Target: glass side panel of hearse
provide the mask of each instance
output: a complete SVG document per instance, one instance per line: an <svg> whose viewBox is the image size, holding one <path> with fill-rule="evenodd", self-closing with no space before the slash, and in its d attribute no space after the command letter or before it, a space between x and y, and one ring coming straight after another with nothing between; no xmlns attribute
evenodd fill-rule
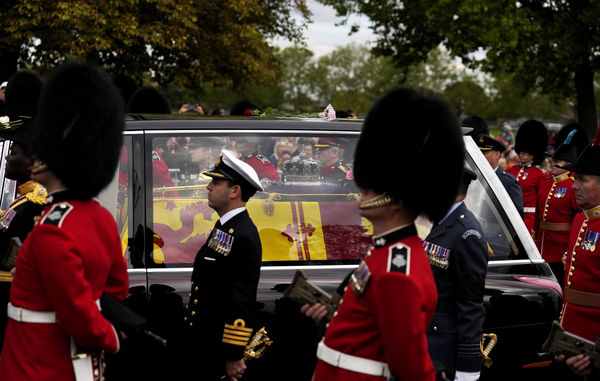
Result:
<svg viewBox="0 0 600 381"><path fill-rule="evenodd" d="M469 209L478 219L486 236L490 263L490 267L495 267L494 262L503 261L517 261L542 263L543 261L520 215L502 184L475 143L470 136L464 136L466 152L466 165L476 173L478 177L476 181L472 181L469 187L465 203Z"/></svg>
<svg viewBox="0 0 600 381"><path fill-rule="evenodd" d="M253 196L247 204L248 212L258 229L262 244L264 265L290 264L355 263L370 247L371 224L359 215L356 205L360 194L353 181L352 160L359 133L329 134L304 131L280 133L268 131L261 132L209 134L195 131L176 133L154 133L146 135L147 161L151 161L152 207L148 212L154 236L152 260L158 267L190 267L198 250L205 241L219 217L209 204L207 186L212 179L202 173L214 166L223 150L231 150L256 170L264 189Z"/></svg>

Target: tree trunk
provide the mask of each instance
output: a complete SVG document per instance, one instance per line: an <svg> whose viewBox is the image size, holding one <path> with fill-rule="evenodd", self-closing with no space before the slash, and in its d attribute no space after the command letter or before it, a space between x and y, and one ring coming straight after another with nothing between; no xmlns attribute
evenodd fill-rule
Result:
<svg viewBox="0 0 600 381"><path fill-rule="evenodd" d="M586 55L584 62L575 68L576 109L578 122L582 125L587 133L591 141L593 139L598 129L598 125L593 84L593 73L589 64L589 59Z"/></svg>
<svg viewBox="0 0 600 381"><path fill-rule="evenodd" d="M18 48L17 50L0 49L0 82L8 81L9 77L17 71L17 65L19 54Z"/></svg>

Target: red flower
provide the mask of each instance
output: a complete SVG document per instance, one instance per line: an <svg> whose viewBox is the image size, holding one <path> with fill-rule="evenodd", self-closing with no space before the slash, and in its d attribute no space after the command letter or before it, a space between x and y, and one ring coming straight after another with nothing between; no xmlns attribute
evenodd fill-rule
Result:
<svg viewBox="0 0 600 381"><path fill-rule="evenodd" d="M245 109L244 112L244 116L253 116L253 111L250 109Z"/></svg>

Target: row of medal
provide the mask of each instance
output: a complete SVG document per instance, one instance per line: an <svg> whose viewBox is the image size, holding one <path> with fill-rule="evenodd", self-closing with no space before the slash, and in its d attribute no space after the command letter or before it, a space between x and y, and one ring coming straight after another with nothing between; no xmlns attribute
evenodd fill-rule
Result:
<svg viewBox="0 0 600 381"><path fill-rule="evenodd" d="M234 236L226 233L217 228L216 227L213 231L212 235L208 242L208 247L225 256L226 256L230 253L232 245L234 240Z"/></svg>

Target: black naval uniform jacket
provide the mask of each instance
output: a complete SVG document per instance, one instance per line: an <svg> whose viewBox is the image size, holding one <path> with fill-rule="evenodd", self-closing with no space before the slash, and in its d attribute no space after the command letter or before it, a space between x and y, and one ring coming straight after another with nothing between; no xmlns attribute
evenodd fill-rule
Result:
<svg viewBox="0 0 600 381"><path fill-rule="evenodd" d="M425 250L428 254L438 292L438 300L435 312L427 332L429 351L432 360L440 362L445 365L448 376L453 379L455 371L478 372L481 368L479 343L482 335L482 326L485 316L483 298L488 257L486 247L486 240L478 221L462 202L439 224L435 225L423 243Z"/></svg>
<svg viewBox="0 0 600 381"><path fill-rule="evenodd" d="M188 331L188 350L200 354L209 367L214 367L210 373L216 376L224 375L224 360L241 360L245 348L252 336L253 330L261 327L254 327L251 321L251 314L256 302L257 286L259 281L262 251L258 230L250 218L248 212L244 210L234 216L223 225L218 221L208 238L197 254L193 268L190 298L184 318ZM195 361L202 360L194 355Z"/></svg>
<svg viewBox="0 0 600 381"><path fill-rule="evenodd" d="M495 171L502 184L506 190L514 204L521 217L523 216L523 200L522 191L518 181L514 176L504 171L498 166Z"/></svg>

